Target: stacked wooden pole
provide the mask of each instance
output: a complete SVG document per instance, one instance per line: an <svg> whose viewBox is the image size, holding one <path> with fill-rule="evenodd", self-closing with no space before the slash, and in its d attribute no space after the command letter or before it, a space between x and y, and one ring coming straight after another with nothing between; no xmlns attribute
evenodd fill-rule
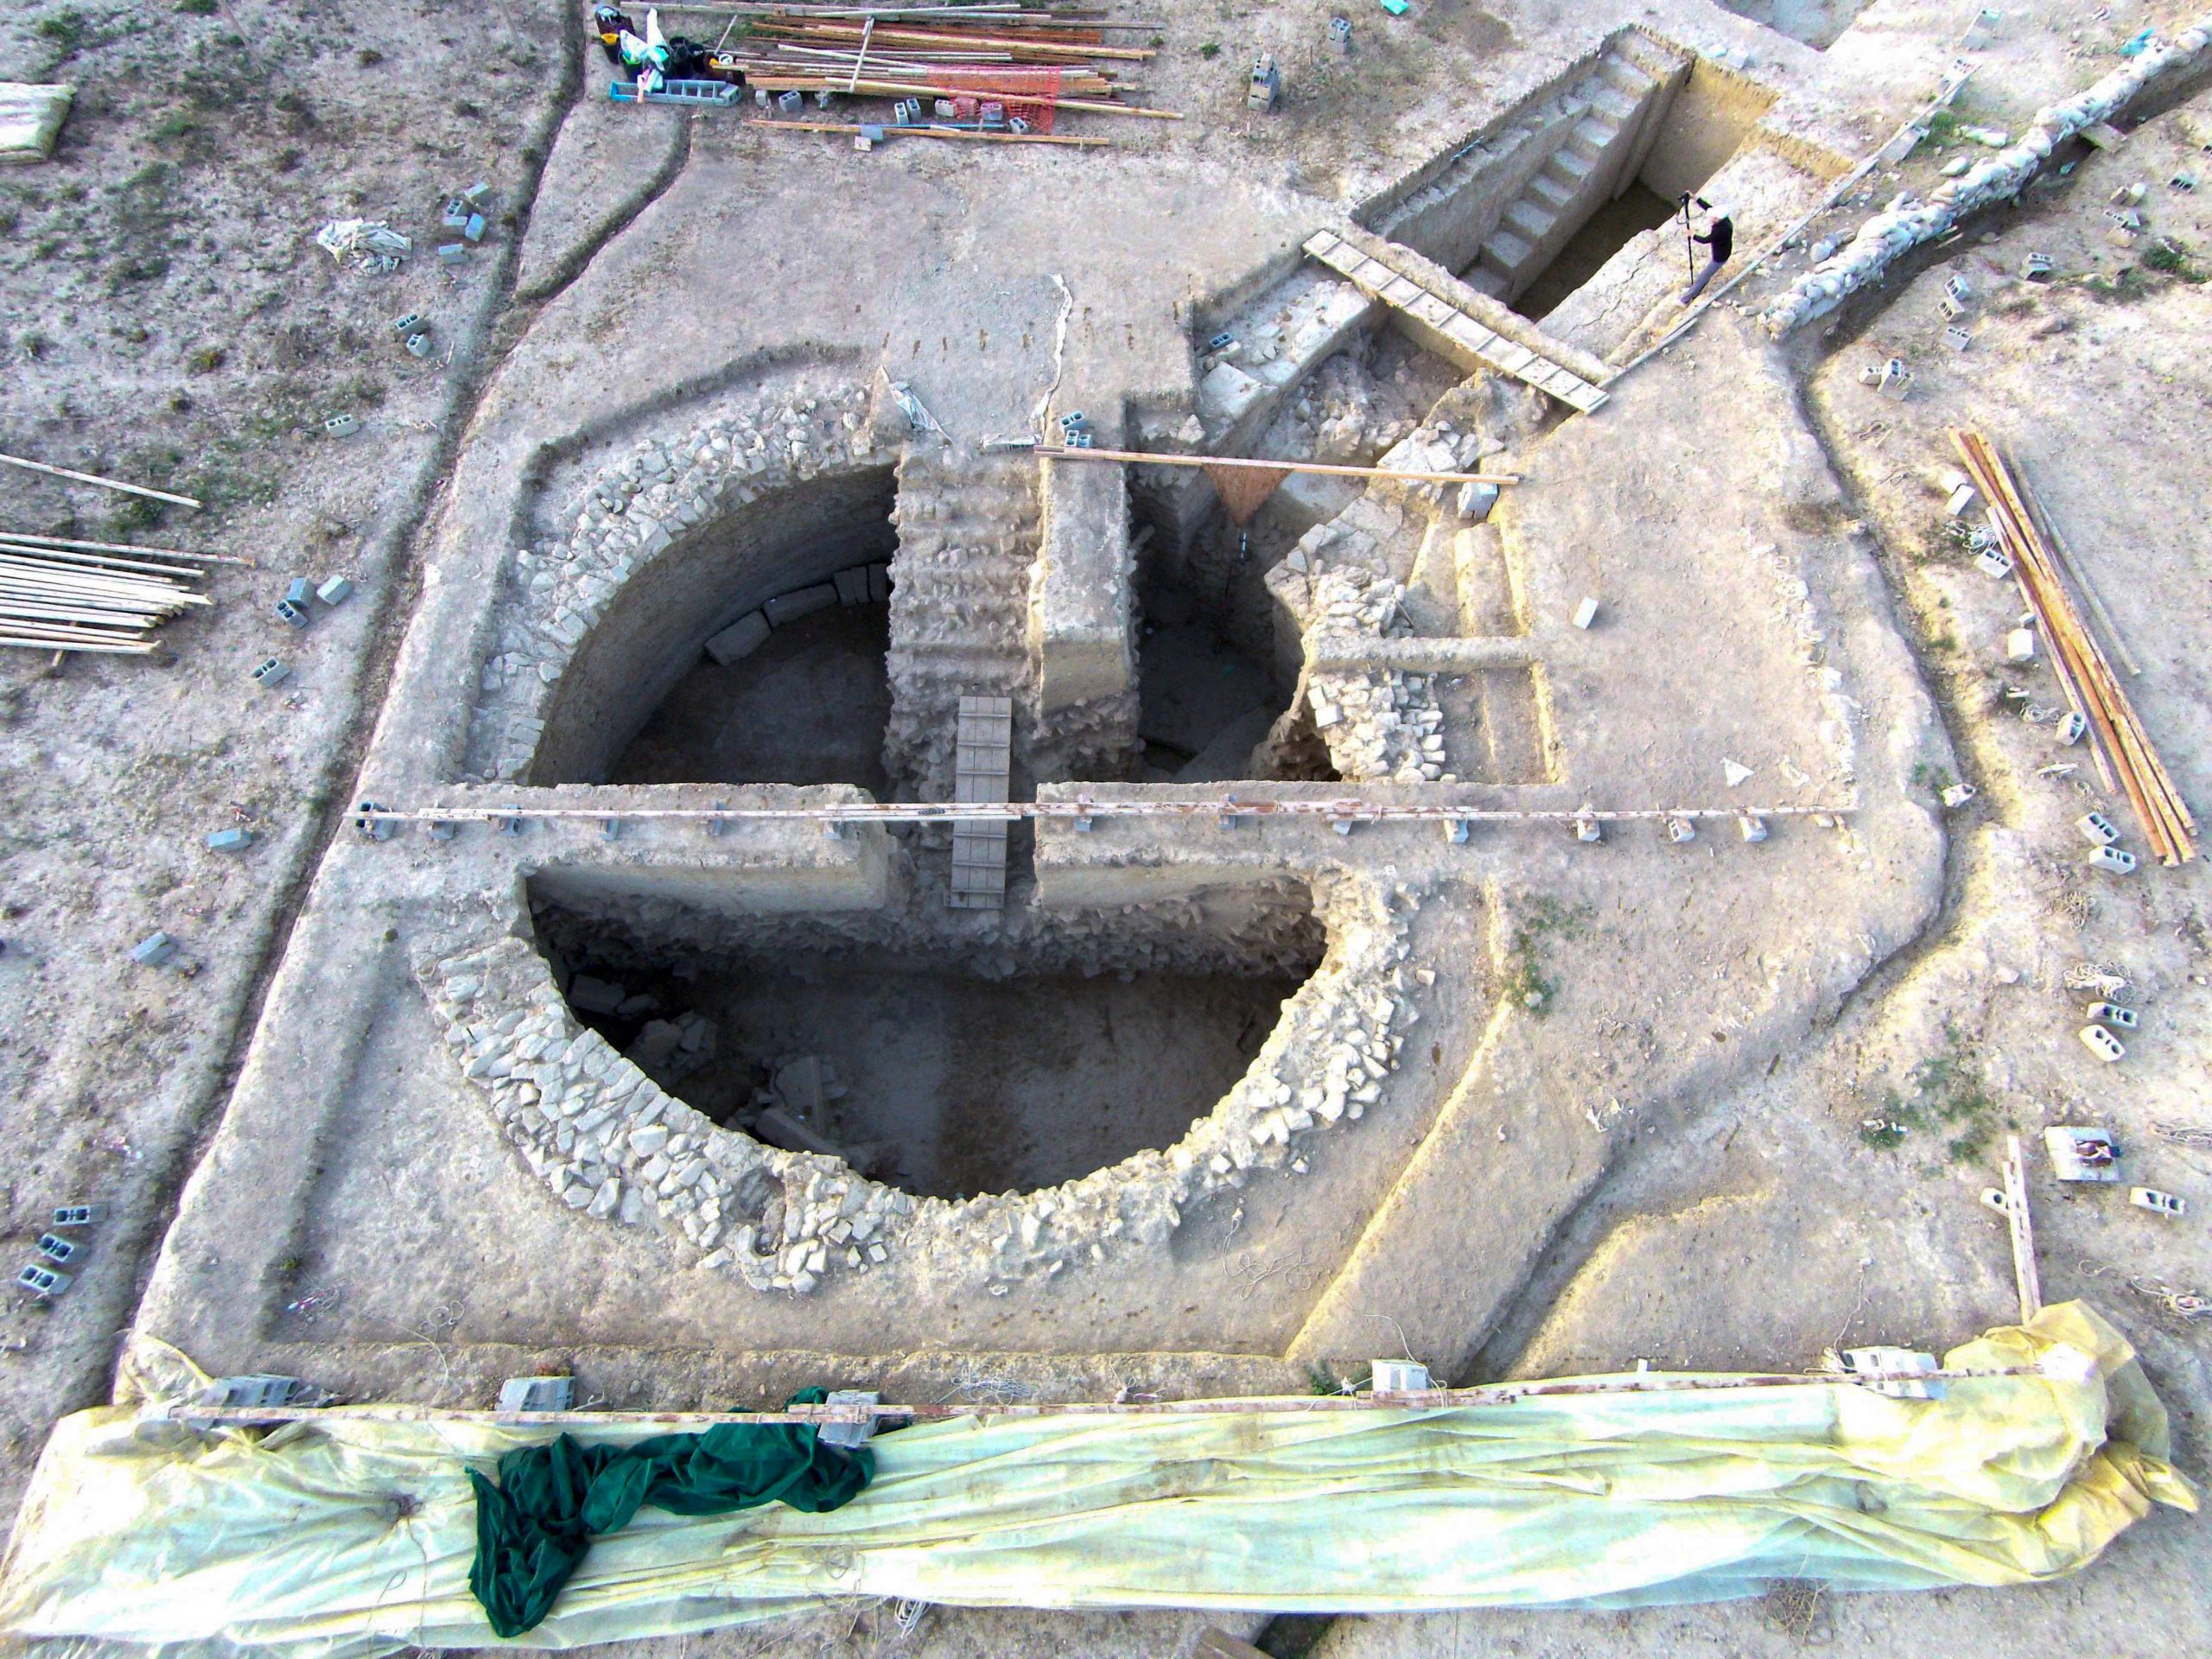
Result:
<svg viewBox="0 0 2212 1659"><path fill-rule="evenodd" d="M161 624L192 607L208 606L213 601L194 586L205 572L190 565L48 545L54 538L17 539L0 531L0 645L112 654L149 654L156 648L150 635Z"/></svg>
<svg viewBox="0 0 2212 1659"><path fill-rule="evenodd" d="M873 98L970 96L1014 105L1039 104L1063 110L1176 120L1179 114L1124 101L1129 88L1116 77L1122 67L1146 62L1155 54L1151 48L1106 45L1104 30L1117 25L1041 9L1012 8L976 13L965 8L830 14L796 8L762 9L726 35L709 59L717 73L742 73L748 86L772 93L796 91ZM1049 92L1039 85L1045 74L1054 79Z"/></svg>
<svg viewBox="0 0 2212 1659"><path fill-rule="evenodd" d="M2043 535L2022 486L1989 441L1977 431L1953 430L1952 441L1968 474L1988 503L2021 585L2039 623L2067 696L2084 716L2138 818L2150 845L2164 864L2174 867L2194 857L2195 820L2150 739L2101 646L2083 620L2055 553Z"/></svg>

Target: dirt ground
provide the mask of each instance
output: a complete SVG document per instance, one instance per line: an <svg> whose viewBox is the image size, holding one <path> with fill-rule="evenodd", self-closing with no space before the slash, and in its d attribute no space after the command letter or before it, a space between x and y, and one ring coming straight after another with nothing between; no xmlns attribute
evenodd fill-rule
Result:
<svg viewBox="0 0 2212 1659"><path fill-rule="evenodd" d="M2114 1318L2174 1411L2180 1467L2212 1472L2212 898L2202 863L2109 878L2086 868L2075 818L2126 805L2054 741L2048 664L2004 661L2018 592L1976 570L1942 513L1948 428L1989 433L2014 457L2091 575L2141 671L2127 682L2184 794L2210 803L2203 435L2212 416L2212 96L2196 86L1770 353L1750 321L1805 247L1910 188L1926 191L1973 140L1941 129L1750 283L1591 423L1556 426L1500 519L1553 632L1586 589L1605 594L1607 621L1516 695L1510 766L1485 727L1486 681L1446 679L1450 764L1562 804L1595 776L1720 793L1720 760L1816 773L1822 718L1771 575L1738 544L1774 534L1855 612L1827 622L1853 671L1879 658L1859 733L1865 838L1777 840L1771 863L1624 843L1571 867L1560 844L1484 849L1465 880L1438 881L1418 942L1444 978L1396 1094L1351 1148L1201 1214L1192 1279L1103 1270L1074 1295L1023 1287L944 1337L908 1306L886 1328L864 1302L741 1321L741 1292L628 1288L668 1271L652 1241L592 1242L572 1304L518 1263L560 1256L571 1217L525 1192L419 1002L352 1033L384 1082L331 1153L266 1147L272 1235L239 1251L293 1263L255 1341L376 1346L375 1376L474 1348L466 1378L518 1353L628 1349L639 1389L666 1349L707 1355L694 1395L807 1347L1027 1350L1090 1383L1134 1351L1161 1375L1278 1384L1300 1343L1355 1347L1388 1306L1457 1381L1607 1369L1808 1363L1848 1339L1942 1347L2012 1316L2005 1230L1977 1198L2005 1133L2089 1123L2126 1148L2127 1179L2171 1191L2178 1222L2060 1186L2036 1160L2046 1295L2083 1297ZM640 420L697 359L844 349L861 305L968 433L1020 418L1058 305L1053 271L1080 293L1071 363L1133 404L1187 391L1199 294L1217 297L1363 200L1461 141L1502 90L1563 71L1603 31L1574 7L1417 1L1339 58L1319 0L1160 8L1147 99L1185 123L1136 124L1096 186L1112 212L1071 206L1066 178L1010 162L1002 174L945 155L830 155L813 141L608 110L603 67L563 0L44 0L0 20L0 80L72 79L79 99L54 159L0 178L0 448L202 498L205 512L0 477L0 521L41 533L221 550L212 609L170 625L149 660L0 657L0 1170L8 1239L27 1258L60 1204L107 1206L87 1270L56 1304L0 1302L0 1505L12 1509L49 1424L102 1398L189 1180L245 1182L236 1089L318 876L341 848L404 632L455 581L453 544L494 539L486 473L527 452L524 417L606 363L577 423ZM907 1190L951 1197L1068 1179L1166 1144L1234 1084L1292 988L1279 979L1028 979L969 996L957 982L787 974L689 988L728 1052L696 1102L747 1110L756 1060L833 1051L850 1141L914 1143ZM1209 1622L1281 1658L2201 1651L2212 1593L2200 1519L2160 1514L2077 1578L2012 1591L1843 1599L1781 1584L1764 1601L1626 1612L1271 1620L933 1610L902 1638L879 1607L665 1649L715 1654L1179 1655ZM828 612L735 669L696 668L632 747L612 781L849 783L881 793L880 613ZM1261 517L1248 573L1217 591L1140 593L1148 779L1244 777L1288 689L1247 633L1303 524ZM1744 54L1816 96L1829 146L1877 138L1924 96L1961 24L1954 7L1669 0L1641 10L1702 50ZM1957 117L2015 129L2181 8L2012 7ZM1285 406L1264 452L1371 459L1410 430L1457 372L1394 336L1367 350L1375 384ZM413 995L399 930L448 902L411 846L386 907L363 900L351 926L365 969ZM414 238L403 270L378 276L334 263L314 234L334 218L376 219ZM489 232L461 265L433 251L450 193L492 185ZM2141 1013L2125 1064L2107 1068L2077 1037L2084 1007L2107 994ZM271 613L285 580L351 576L357 592L302 634ZM1289 87L1279 117L1249 114L1242 82L1252 54L1278 54ZM1912 396L1877 397L1863 371L1894 355L1914 370ZM183 948L179 968L135 966L128 952L157 928ZM1947 278L1967 284L1963 353L1942 340ZM401 349L392 321L430 319L435 353ZM2126 245L2112 238L2116 194L2143 185ZM1501 985L1549 1004L1491 1024ZM1000 216L1061 200L1051 236ZM254 832L243 857L210 851L211 831ZM247 671L276 654L293 670L264 691Z"/></svg>

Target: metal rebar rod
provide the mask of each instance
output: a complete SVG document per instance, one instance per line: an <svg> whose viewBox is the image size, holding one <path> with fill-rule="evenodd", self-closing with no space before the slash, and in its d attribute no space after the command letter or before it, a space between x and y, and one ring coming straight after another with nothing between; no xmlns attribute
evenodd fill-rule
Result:
<svg viewBox="0 0 2212 1659"><path fill-rule="evenodd" d="M1246 468L1288 473L1397 480L1449 484L1484 483L1497 485L1522 483L1522 474L1443 472L1358 467L1314 462L1170 453L1138 452L1039 444L1032 452L1040 458L1205 468L1212 467Z"/></svg>

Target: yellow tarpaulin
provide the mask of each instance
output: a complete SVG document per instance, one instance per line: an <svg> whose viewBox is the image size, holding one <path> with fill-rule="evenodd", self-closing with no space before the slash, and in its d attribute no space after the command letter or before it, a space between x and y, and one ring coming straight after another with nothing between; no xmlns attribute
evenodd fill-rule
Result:
<svg viewBox="0 0 2212 1659"><path fill-rule="evenodd" d="M699 1520L645 1510L629 1529L597 1542L547 1622L509 1646L556 1648L727 1626L850 1595L1057 1608L1207 1607L1377 1612L1485 1605L1626 1605L1756 1594L1777 1579L1819 1580L1839 1590L2022 1584L2077 1570L2157 1502L2193 1510L2195 1494L2168 1464L2166 1419L2122 1338L2073 1303L1954 1350L1947 1369L2043 1368L2040 1373L1953 1381L1938 1401L1895 1400L1853 1383L1550 1396L1494 1406L1207 1415L954 1419L878 1436L876 1481L845 1509L813 1516L779 1508ZM466 1469L550 1433L459 1420L393 1422L336 1410L267 1434L150 1422L129 1402L62 1421L42 1454L0 1579L0 1631L75 1649L119 1642L200 1656L268 1649L302 1658L497 1645L466 1585L475 1533ZM197 1376L181 1363L150 1391L179 1393ZM588 1439L622 1441L653 1428L588 1430Z"/></svg>

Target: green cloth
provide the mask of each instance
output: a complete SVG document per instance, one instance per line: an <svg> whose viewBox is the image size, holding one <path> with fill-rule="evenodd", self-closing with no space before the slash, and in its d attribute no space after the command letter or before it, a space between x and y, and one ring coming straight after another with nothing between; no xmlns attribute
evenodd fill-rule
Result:
<svg viewBox="0 0 2212 1659"><path fill-rule="evenodd" d="M813 1424L721 1424L702 1433L659 1435L626 1447L584 1445L565 1432L551 1443L508 1452L499 1459L497 1486L474 1469L467 1471L477 1504L476 1551L468 1582L498 1636L514 1637L538 1625L590 1548L590 1539L620 1530L647 1504L686 1516L715 1515L776 1502L810 1513L836 1510L858 1495L874 1477L874 1453L821 1446ZM825 1391L810 1388L789 1403L820 1404Z"/></svg>

